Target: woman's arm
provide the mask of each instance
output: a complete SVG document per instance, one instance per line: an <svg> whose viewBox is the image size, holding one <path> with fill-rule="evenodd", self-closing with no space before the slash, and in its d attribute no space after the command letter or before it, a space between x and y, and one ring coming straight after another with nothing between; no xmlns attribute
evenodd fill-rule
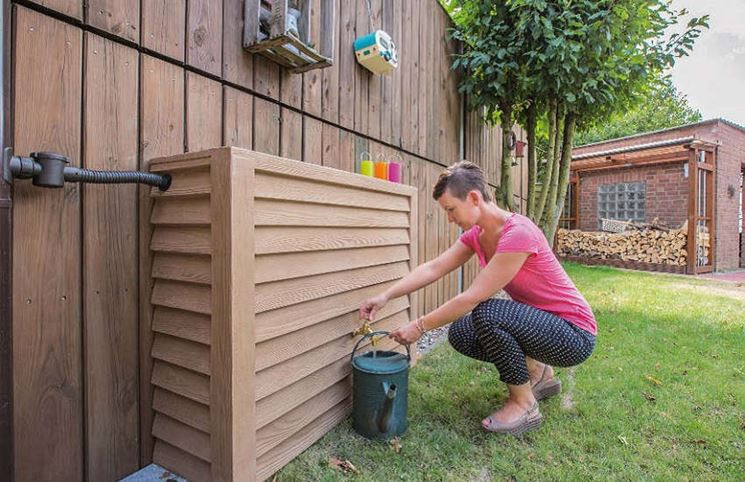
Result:
<svg viewBox="0 0 745 482"><path fill-rule="evenodd" d="M511 281L523 265L529 254L521 252L509 253L496 253L485 268L474 280L471 286L467 290L453 298L428 314L391 333L391 337L400 343L411 343L415 341L423 334L420 330L427 331L444 325L468 313L481 302L491 297Z"/></svg>
<svg viewBox="0 0 745 482"><path fill-rule="evenodd" d="M382 293L377 296L364 301L360 309L360 317L372 321L376 312L390 300L410 293L433 282L462 265L473 255L473 250L461 242L458 241L436 258L417 267Z"/></svg>
<svg viewBox="0 0 745 482"><path fill-rule="evenodd" d="M408 294L432 283L467 262L473 254L473 250L461 242L457 241L452 246L436 258L421 265L398 281L384 292L389 300Z"/></svg>

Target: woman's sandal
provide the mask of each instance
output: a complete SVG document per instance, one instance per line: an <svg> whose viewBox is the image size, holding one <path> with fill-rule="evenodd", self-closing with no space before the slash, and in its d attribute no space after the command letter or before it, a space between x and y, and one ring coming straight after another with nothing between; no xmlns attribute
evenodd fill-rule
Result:
<svg viewBox="0 0 745 482"><path fill-rule="evenodd" d="M487 417L488 423L484 428L489 431L497 433L508 434L517 436L525 432L539 427L542 421L542 417L539 411L538 403L536 401L528 410L515 421L506 423L497 421L491 416Z"/></svg>
<svg viewBox="0 0 745 482"><path fill-rule="evenodd" d="M561 381L554 376L548 379L545 379L549 366L548 364L544 365L544 369L540 380L531 386L531 389L536 400L542 400L560 393L561 389Z"/></svg>

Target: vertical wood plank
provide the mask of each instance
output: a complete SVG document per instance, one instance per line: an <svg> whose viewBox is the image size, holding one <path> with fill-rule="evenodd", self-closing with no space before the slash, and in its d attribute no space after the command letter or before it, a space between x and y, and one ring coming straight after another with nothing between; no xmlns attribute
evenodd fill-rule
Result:
<svg viewBox="0 0 745 482"><path fill-rule="evenodd" d="M446 247L448 242L447 231L447 220L444 219L443 212L438 203L434 200L432 201L433 211L433 215L435 219L435 224L437 232L436 237L436 243L434 251L434 257L438 256ZM444 298L447 285L447 276L446 276L439 280L436 291L436 300L435 307L437 307L444 302ZM434 185L441 169L439 166L433 169L433 175L431 185Z"/></svg>
<svg viewBox="0 0 745 482"><path fill-rule="evenodd" d="M32 2L43 6L55 11L75 18L79 20L83 20L83 4L82 0L31 0Z"/></svg>
<svg viewBox="0 0 745 482"><path fill-rule="evenodd" d="M419 0L417 3L419 7L419 47L420 51L418 77L416 92L418 93L418 147L417 152L420 156L427 157L429 137L428 128L429 103L428 98L429 83L430 75L428 71L428 64L421 61L421 56L423 55L430 60L432 54L429 43L430 35L430 23L428 19L431 12L423 0Z"/></svg>
<svg viewBox="0 0 745 482"><path fill-rule="evenodd" d="M80 203L79 184L69 184L62 189L42 190L24 181L14 186L13 227L13 285L12 316L14 464L16 481L46 480L51 473L61 480L83 480L83 406L81 324ZM15 153L25 155L33 151L52 151L66 155L73 165L80 165L80 125L82 82L82 37L80 29L18 6L15 11L15 58L14 73Z"/></svg>
<svg viewBox="0 0 745 482"><path fill-rule="evenodd" d="M380 139L385 142L391 144L395 144L392 133L392 118L396 113L400 113L401 105L396 105L392 104L396 79L400 79L402 72L400 63L399 68L393 71L390 75L380 76L381 86L380 112L381 118ZM394 22L393 0L382 0L381 9L381 21L383 30L390 33L395 44L400 49L401 38L396 36ZM403 14L403 10L406 6L402 4L396 9L395 15L399 17Z"/></svg>
<svg viewBox="0 0 745 482"><path fill-rule="evenodd" d="M412 183L418 190L418 237L417 246L419 263L426 263L426 228L427 220L426 209L427 193L426 186L427 182L426 167L426 162L418 159L412 166ZM418 310L420 317L427 313L425 306L425 289L420 289L418 295Z"/></svg>
<svg viewBox="0 0 745 482"><path fill-rule="evenodd" d="M401 63L399 58L399 64L398 71L393 73L393 80L390 110L391 108L391 144L401 147L401 130L402 92L402 88L404 80L404 73L401 68ZM385 0L390 2L388 9L392 10L393 18L393 29L396 42L401 42L403 35L403 11L406 7L393 2L390 0ZM399 7L394 9L394 5Z"/></svg>
<svg viewBox="0 0 745 482"><path fill-rule="evenodd" d="M254 319L255 314L254 291L254 262L253 207L254 177L253 165L248 162L236 162L229 149L224 149L214 160L211 167L213 185L211 198L212 240L212 307L210 364L212 368L210 387L210 410L212 458L211 471L212 479L216 481L253 480L256 472L256 449L255 386L251 375L255 370Z"/></svg>
<svg viewBox="0 0 745 482"><path fill-rule="evenodd" d="M186 0L148 0L142 2L142 43L144 47L179 61L183 61L185 57L186 5Z"/></svg>
<svg viewBox="0 0 745 482"><path fill-rule="evenodd" d="M427 144L425 152L427 158L438 162L442 162L438 153L439 141L437 121L439 118L439 112L440 102L438 102L439 92L438 80L441 49L440 34L438 30L437 13L437 9L428 8L426 14L428 26L428 34L427 38L429 55L432 61L427 70L427 99L429 115L427 117L428 124L427 131Z"/></svg>
<svg viewBox="0 0 745 482"><path fill-rule="evenodd" d="M254 100L254 150L279 156L280 110L279 105L257 97Z"/></svg>
<svg viewBox="0 0 745 482"><path fill-rule="evenodd" d="M186 63L190 65L215 75L220 75L222 71L222 42L223 34L222 30L223 10L222 0L189 0L186 44L187 48Z"/></svg>
<svg viewBox="0 0 745 482"><path fill-rule="evenodd" d="M137 265L131 261L138 256L137 185L104 185L84 184L83 229L83 291L84 295L87 453L87 477L91 480L119 480L139 468L138 338L138 278ZM137 140L138 52L93 34L86 34L84 140L83 167L101 170L138 170L138 151Z"/></svg>
<svg viewBox="0 0 745 482"><path fill-rule="evenodd" d="M140 24L140 2L136 0L89 0L88 5L88 23L105 31L134 42L139 43L140 37L139 22Z"/></svg>
<svg viewBox="0 0 745 482"><path fill-rule="evenodd" d="M147 170L150 160L155 157L182 153L185 147L184 136L184 74L183 69L150 56L142 55L141 76L141 157L140 170ZM150 383L152 368L151 350L153 341L152 327L152 308L149 302L152 289L152 281L141 281L140 287L140 409L141 465L147 465L152 461L153 441L151 433L153 420L152 401L153 389ZM151 259L149 253L152 231L148 221L151 207L150 188L141 186L139 190L140 204L140 273L151 273ZM143 280L152 278L143 276Z"/></svg>
<svg viewBox="0 0 745 482"><path fill-rule="evenodd" d="M361 172L360 165L361 157L367 153L372 161L371 143L367 139L353 134L354 140L354 172L359 173Z"/></svg>
<svg viewBox="0 0 745 482"><path fill-rule="evenodd" d="M322 122L307 116L303 116L303 161L320 165L323 157L322 150Z"/></svg>
<svg viewBox="0 0 745 482"><path fill-rule="evenodd" d="M450 68L454 51L454 44L448 37L447 30L450 26L449 17L443 11L440 16L440 34L442 38L442 55L440 63L440 78L442 94L440 101L443 105L440 129L440 137L442 141L440 148L440 155L444 164L449 165L457 160L458 155L460 103L456 85L450 80L456 75Z"/></svg>
<svg viewBox="0 0 745 482"><path fill-rule="evenodd" d="M411 86L412 64L414 59L411 57L412 41L412 14L413 2L404 2L401 9L402 35L397 44L399 45L400 57L406 51L406 56L405 61L400 59L399 67L401 79L400 92L400 123L405 127L400 133L400 144L403 149L407 150L411 150L411 135L412 131L411 120Z"/></svg>
<svg viewBox="0 0 745 482"><path fill-rule="evenodd" d="M253 149L253 96L230 87L224 87L224 130L223 137L225 145L230 146L242 147L248 149Z"/></svg>
<svg viewBox="0 0 745 482"><path fill-rule="evenodd" d="M418 201L419 193L418 191L410 196L409 231L409 237L410 241L409 248L409 268L412 272L419 264L418 251L418 232L419 220ZM419 307L419 302L420 294L416 291L409 294L409 316L410 320L415 320L420 316Z"/></svg>
<svg viewBox="0 0 745 482"><path fill-rule="evenodd" d="M227 81L248 88L253 88L253 55L243 48L243 21L245 0L223 0L223 61L222 76Z"/></svg>
<svg viewBox="0 0 745 482"><path fill-rule="evenodd" d="M299 113L286 108L282 108L281 113L281 150L280 155L287 158L302 161L303 149L302 151L303 131L303 116Z"/></svg>
<svg viewBox="0 0 745 482"><path fill-rule="evenodd" d="M347 131L339 129L339 169L349 172L355 172L355 150L354 135Z"/></svg>
<svg viewBox="0 0 745 482"><path fill-rule="evenodd" d="M339 124L339 98L340 58L342 54L340 50L341 22L339 17L335 17L333 26L334 30L334 62L332 66L322 69L322 116L324 120L335 124ZM332 0L335 6L335 11L337 16L341 15L341 7L340 0Z"/></svg>
<svg viewBox="0 0 745 482"><path fill-rule="evenodd" d="M382 84L381 75L375 75L364 69L368 79L368 86L367 111L368 119L367 123L369 136L375 139L381 139L381 120ZM380 28L382 20L382 0L370 0L373 30ZM361 99L363 112L365 110L364 99Z"/></svg>
<svg viewBox="0 0 745 482"><path fill-rule="evenodd" d="M299 110L302 108L303 82L303 75L301 74L292 73L288 70L283 68L280 74L280 97L282 102Z"/></svg>
<svg viewBox="0 0 745 482"><path fill-rule="evenodd" d="M354 128L356 132L364 135L368 135L369 85L369 80L372 73L357 63L355 59L354 71L355 77L354 108ZM371 27L365 2L356 2L355 29L355 39L370 32Z"/></svg>
<svg viewBox="0 0 745 482"><path fill-rule="evenodd" d="M338 169L342 169L341 159L339 152L339 129L334 125L326 123L322 123L322 140L323 144L322 159L322 164L327 167Z"/></svg>
<svg viewBox="0 0 745 482"><path fill-rule="evenodd" d="M279 89L280 67L272 61L261 55L254 55L254 66L253 70L254 74L254 88L257 93L267 96L273 99L279 99Z"/></svg>
<svg viewBox="0 0 745 482"><path fill-rule="evenodd" d="M354 114L355 84L356 76L355 71L356 67L356 60L353 45L355 38L356 1L352 2L342 1L340 7L340 28L338 57L339 71L339 124L344 127L350 129L354 129Z"/></svg>
<svg viewBox="0 0 745 482"><path fill-rule="evenodd" d="M410 92L409 103L411 107L410 118L410 123L406 125L407 130L410 126L411 131L409 137L410 141L409 150L415 153L419 153L419 93L420 55L420 28L419 1L408 2L411 8L411 21L410 25L411 31L409 44L411 53L409 54L410 74L408 81ZM420 217L423 209L420 203L419 208Z"/></svg>
<svg viewBox="0 0 745 482"><path fill-rule="evenodd" d="M431 26L430 35L430 47L432 54L432 59L429 68L429 76L430 88L429 97L430 107L429 124L428 128L429 132L429 143L430 149L427 153L427 157L437 162L443 162L440 156L440 144L441 140L440 131L442 116L442 92L440 89L440 66L442 58L442 41L440 31L440 19L439 12L435 10L430 17L429 21Z"/></svg>
<svg viewBox="0 0 745 482"><path fill-rule="evenodd" d="M448 44L447 57L445 65L445 70L448 82L448 90L451 109L450 110L451 114L450 121L451 128L449 130L451 141L451 150L448 157L454 161L460 160L460 129L463 115L462 108L463 97L459 94L458 90L461 77L460 71L451 69L454 58L452 56L459 52L459 45L455 40L449 39ZM446 31L454 26L452 21L447 15L445 25Z"/></svg>
<svg viewBox="0 0 745 482"><path fill-rule="evenodd" d="M439 126L441 139L440 156L444 164L448 165L456 161L457 151L457 137L453 134L457 133L459 127L457 122L459 111L457 107L458 101L457 92L451 91L451 85L449 79L451 75L450 67L451 49L446 30L448 26L447 22L448 18L446 13L442 12L440 16L440 34L442 38L442 56L440 60L440 79L442 95L440 101L442 104L442 114L441 118L442 124Z"/></svg>
<svg viewBox="0 0 745 482"><path fill-rule="evenodd" d="M320 117L322 113L322 99L321 84L322 70L318 69L314 69L302 74L303 78L303 111L310 114ZM321 0L307 0L311 3L310 32L311 42L318 48L320 44L321 35L320 31L321 25Z"/></svg>
<svg viewBox="0 0 745 482"><path fill-rule="evenodd" d="M425 213L426 211L426 222L425 229L426 235L425 258L427 262L435 258L438 247L437 232L437 220L435 217L434 202L426 198ZM425 290L425 307L427 313L437 308L437 284L430 284ZM434 176L432 163L426 163L426 175L425 190L429 186L433 185Z"/></svg>
<svg viewBox="0 0 745 482"><path fill-rule="evenodd" d="M193 152L210 148L219 147L222 143L222 89L220 83L192 72L187 72L186 81L187 92L186 96L187 122L187 151Z"/></svg>

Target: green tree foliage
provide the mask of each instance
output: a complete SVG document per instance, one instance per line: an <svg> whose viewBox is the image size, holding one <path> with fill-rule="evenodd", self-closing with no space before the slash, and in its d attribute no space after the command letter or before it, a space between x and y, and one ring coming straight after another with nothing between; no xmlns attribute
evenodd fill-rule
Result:
<svg viewBox="0 0 745 482"><path fill-rule="evenodd" d="M463 52L455 56L453 67L465 69L459 89L467 96L471 108L483 110L486 121L499 122L506 136L514 121L522 122L528 131L529 141L528 163L530 171L528 213L543 229L548 239L552 239L562 210L568 182L572 148L576 129L582 131L634 105L649 88L650 84L674 64L675 59L690 52L696 39L707 25L708 16L690 19L682 32L668 35L669 29L677 24L688 12L673 10L668 0L512 0L496 1L462 0L446 2L456 25L452 35L463 44ZM510 151L503 148L499 198L505 207L511 208ZM536 129L542 119L548 131L545 167L539 175L535 145ZM541 184L540 197L536 193L536 184Z"/></svg>
<svg viewBox="0 0 745 482"><path fill-rule="evenodd" d="M583 132L578 133L575 144L582 145L641 133L670 128L701 121L702 117L701 113L689 105L686 96L676 89L669 78L665 78L651 88L650 92L643 97L643 101L630 110L613 114L609 120L599 122Z"/></svg>

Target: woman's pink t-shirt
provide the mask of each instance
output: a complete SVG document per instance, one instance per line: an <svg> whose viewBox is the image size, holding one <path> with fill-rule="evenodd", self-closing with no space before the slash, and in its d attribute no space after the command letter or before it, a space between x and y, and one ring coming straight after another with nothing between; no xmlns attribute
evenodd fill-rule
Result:
<svg viewBox="0 0 745 482"><path fill-rule="evenodd" d="M514 278L503 288L514 300L554 314L595 335L597 334L597 324L591 308L558 261L551 249L542 231L528 218L515 212L505 223L497 244L496 253L519 252L529 253L528 257ZM477 253L481 268L485 267L488 261L479 242L480 226L476 225L461 235L460 241Z"/></svg>

